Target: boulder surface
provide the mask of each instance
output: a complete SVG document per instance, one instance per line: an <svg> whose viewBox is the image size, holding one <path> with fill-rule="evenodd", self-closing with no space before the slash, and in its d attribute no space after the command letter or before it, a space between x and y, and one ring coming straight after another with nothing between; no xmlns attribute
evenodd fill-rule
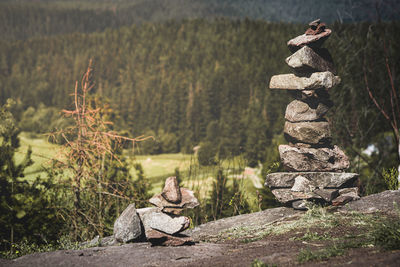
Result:
<svg viewBox="0 0 400 267"><path fill-rule="evenodd" d="M117 219L114 224L114 231L113 231L115 239L119 242L124 243L135 240L135 239L140 237L142 233L141 228L140 219L138 215L134 204L130 204L122 213Z"/></svg>

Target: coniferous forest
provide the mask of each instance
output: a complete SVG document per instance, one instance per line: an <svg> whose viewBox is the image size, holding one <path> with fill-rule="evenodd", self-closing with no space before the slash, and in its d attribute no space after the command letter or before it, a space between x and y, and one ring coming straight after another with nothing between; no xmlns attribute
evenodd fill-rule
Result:
<svg viewBox="0 0 400 267"><path fill-rule="evenodd" d="M195 1L191 4L181 5L182 1L173 1L165 7L158 1L105 1L40 1L33 3L6 1L0 4L0 33L0 105L9 110L1 112L2 142L13 144L1 151L13 151L18 147L17 136L19 131L41 134L57 131L73 122L63 119L61 109L74 109L72 94L76 79L80 80L91 59L93 70L93 88L91 93L107 107L106 116L113 124L110 128L123 137L154 136L152 140L142 142L136 151L142 154L193 153L193 148L199 145L208 158L224 159L241 156L251 168L263 164L266 169L279 160L277 145L284 142L283 133L285 107L292 99L289 94L270 90L267 85L272 75L291 72L284 59L290 55L286 42L306 30L305 22L316 17L305 8L321 1L305 1L296 14L281 10L276 0L267 10L264 1ZM377 20L371 20L371 12L338 16L339 12L326 18L333 33L325 45L332 54L341 83L330 92L335 105L328 115L335 142L345 150L352 162L352 171L363 174L362 194L367 194L385 190L384 171L398 165L397 149L390 125L369 97L365 80L381 106L390 107L390 81L387 70L389 66L398 95L400 74L400 23L392 18L400 17L387 7L395 3L387 0L378 12ZM43 221L61 219L49 213L40 218L30 215L49 237L56 235ZM12 167L14 174L3 174L10 179L22 178L24 166L30 166L29 151L25 161ZM52 181L37 180L35 185L25 184L19 189L52 187ZM38 210L53 203L50 197L29 205ZM21 238L29 232L21 223L16 228ZM313 12L325 15L331 7L327 4ZM110 206L111 217L119 213L117 202ZM5 225L17 224L19 214L13 220L3 219ZM109 176L120 182L122 175L119 170ZM375 149L371 155L362 152L371 144ZM2 190L8 191L12 182L6 182ZM38 198L39 192L32 190L32 199ZM9 232L1 232L2 238L7 240ZM134 189L126 189L127 194L135 195ZM48 177L55 177L55 173L48 169ZM109 229L105 227L97 233L108 233ZM140 166L136 166L139 176L143 175ZM0 167L8 166L2 157ZM346 6L346 1L338 1L338 5ZM354 1L354 5L361 4L368 1ZM60 193L53 193L52 198L60 197ZM111 163L108 167L111 174L114 167ZM8 201L3 193L1 202ZM92 237L86 232L85 238Z"/></svg>

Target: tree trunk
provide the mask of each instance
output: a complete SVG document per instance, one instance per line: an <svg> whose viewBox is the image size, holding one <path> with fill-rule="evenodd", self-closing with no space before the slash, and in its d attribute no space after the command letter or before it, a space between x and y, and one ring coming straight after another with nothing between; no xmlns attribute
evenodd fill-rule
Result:
<svg viewBox="0 0 400 267"><path fill-rule="evenodd" d="M397 176L398 184L398 190L400 190L400 141L398 144L398 156L399 160L398 173L398 178Z"/></svg>

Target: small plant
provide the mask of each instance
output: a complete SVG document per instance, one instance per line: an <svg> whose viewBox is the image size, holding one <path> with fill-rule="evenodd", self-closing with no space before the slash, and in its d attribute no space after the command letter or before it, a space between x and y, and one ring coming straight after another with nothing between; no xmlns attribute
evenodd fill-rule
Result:
<svg viewBox="0 0 400 267"><path fill-rule="evenodd" d="M333 239L330 235L326 234L321 235L316 232L312 232L308 231L301 237L297 237L293 238L293 240L308 241L312 241L327 240L331 240Z"/></svg>
<svg viewBox="0 0 400 267"><path fill-rule="evenodd" d="M382 173L382 175L384 179L386 185L389 190L397 190L399 187L398 174L398 170L394 167L392 168L384 169Z"/></svg>
<svg viewBox="0 0 400 267"><path fill-rule="evenodd" d="M376 224L375 229L372 234L373 240L375 245L379 246L386 250L393 250L400 249L400 223L399 218L397 218L393 220L385 219L384 221L378 222Z"/></svg>
<svg viewBox="0 0 400 267"><path fill-rule="evenodd" d="M251 267L271 267L278 266L274 264L272 265L267 264L262 261L258 259L256 259L251 263Z"/></svg>
<svg viewBox="0 0 400 267"><path fill-rule="evenodd" d="M345 253L345 249L341 246L337 246L336 244L331 247L315 251L308 249L301 250L298 256L298 260L301 264L302 263L315 260L321 260L328 259L328 258L342 255Z"/></svg>
<svg viewBox="0 0 400 267"><path fill-rule="evenodd" d="M57 249L56 247L55 247L51 244L38 245L35 243L30 242L26 239L24 239L20 242L12 244L12 248L9 250L0 252L0 258L10 259L14 259L20 257L24 255L35 253L51 251Z"/></svg>

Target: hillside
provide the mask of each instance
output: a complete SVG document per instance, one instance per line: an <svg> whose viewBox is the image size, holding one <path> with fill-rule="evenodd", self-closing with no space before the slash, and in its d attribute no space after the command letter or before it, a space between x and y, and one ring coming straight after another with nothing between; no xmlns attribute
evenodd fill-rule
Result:
<svg viewBox="0 0 400 267"><path fill-rule="evenodd" d="M297 23L304 23L318 17L329 23L336 21L345 22L376 21L378 17L384 20L399 20L400 2L393 0L378 1L374 0L363 0L349 1L345 0L329 1L305 0L300 1L292 0L192 0L89 0L82 1L66 0L49 1L45 0L30 1L26 0L11 1L7 0L0 3L0 33L2 38L10 40L30 38L34 36L55 35L77 32L86 33L135 24L139 24L147 22L164 22L170 20L176 20L200 18L212 19L218 17L223 17L235 19L242 19L246 18L274 22Z"/></svg>
<svg viewBox="0 0 400 267"><path fill-rule="evenodd" d="M21 130L45 133L62 125L59 115L60 109L69 108L72 102L71 94L75 80L79 80L91 57L94 61L94 71L95 92L107 108L115 129L133 137L144 134L156 137L156 142L143 143L142 152L150 154L183 152L191 153L193 147L203 143L213 147L214 153L224 157L245 153L250 165L255 166L260 162L272 163L277 160L276 146L281 137L284 110L291 97L266 89L271 75L291 72L283 60L290 54L286 46L286 41L304 31L304 26L248 20L238 21L219 19L215 21L195 20L125 27L100 33L78 34L35 38L23 41L9 42L0 42L0 102L4 104L8 97L17 100L14 114L21 122ZM335 61L342 83L331 92L335 105L331 118L337 144L353 144L361 149L369 144L374 137L389 130L368 97L363 85L363 64L369 64L370 86L379 97L386 98L385 88L389 88L383 55L383 38L387 40L390 62L396 72L400 54L397 48L399 22L376 24L331 24L334 33L326 43ZM379 151L390 151L386 146ZM391 161L381 162L390 166Z"/></svg>

